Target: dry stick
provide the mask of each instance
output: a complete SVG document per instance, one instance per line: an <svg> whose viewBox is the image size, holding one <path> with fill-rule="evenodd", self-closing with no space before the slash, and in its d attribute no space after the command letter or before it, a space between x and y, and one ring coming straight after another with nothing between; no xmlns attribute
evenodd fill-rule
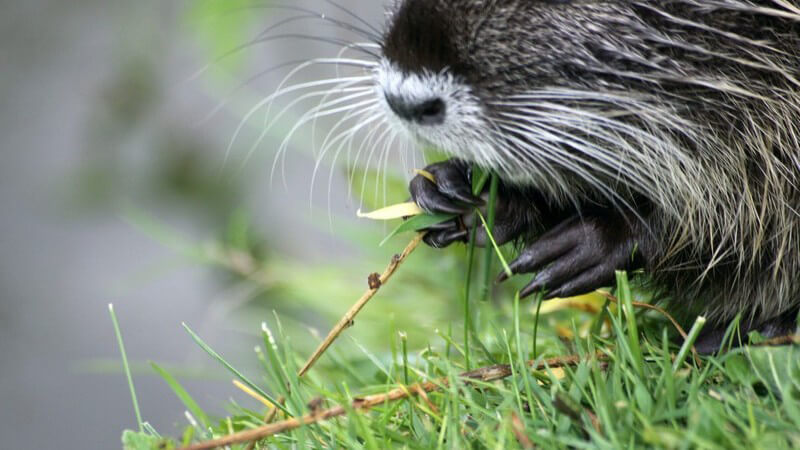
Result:
<svg viewBox="0 0 800 450"><path fill-rule="evenodd" d="M523 423L519 417L515 412L512 412L510 417L511 423L511 428L514 435L521 447L526 450L535 448L535 446L525 433L525 427Z"/></svg>
<svg viewBox="0 0 800 450"><path fill-rule="evenodd" d="M378 291L382 285L388 281L400 265L419 245L425 234L424 232L417 234L400 255L394 255L390 263L380 277L375 277L376 274L371 275L369 279L369 288L362 296L347 312L340 320L308 360L298 374L301 378L313 365L342 332L352 324L354 318L369 301Z"/></svg>
<svg viewBox="0 0 800 450"><path fill-rule="evenodd" d="M749 345L753 346L780 346L793 344L796 345L800 345L800 334L791 335L781 336L752 344Z"/></svg>
<svg viewBox="0 0 800 450"><path fill-rule="evenodd" d="M273 406L269 413L265 416L264 421L265 425L266 424L272 423L276 416L279 410L277 406ZM245 450L254 450L259 440L254 440L248 444ZM278 401L281 405L285 405L285 397L281 396Z"/></svg>
<svg viewBox="0 0 800 450"><path fill-rule="evenodd" d="M639 302L632 302L632 306L646 309L650 309L658 312L668 319L677 330L684 340L688 339L688 335L676 320L665 310L657 306L651 304ZM691 348L695 362L698 367L702 366L699 355L694 345ZM614 303L619 303L619 300L614 296L609 293L597 291L608 300Z"/></svg>
<svg viewBox="0 0 800 450"><path fill-rule="evenodd" d="M345 415L348 409L342 406L336 406L331 408L319 411L300 417L291 418L283 421L236 433L213 440L199 443L184 448L181 450L205 450L245 442L259 440L283 432L295 429L302 426L319 422L332 418ZM371 395L354 399L349 407L355 410L366 411L372 408L390 402L418 395L422 392L429 393L449 385L449 380L446 376L436 380L394 389L384 394ZM485 382L490 382L506 378L512 375L512 369L510 365L503 364L484 367L460 374L459 377L469 380L477 380ZM552 358L538 363L533 359L525 363L534 370L572 366L591 359L575 355ZM609 356L598 352L594 357L601 361L607 361Z"/></svg>

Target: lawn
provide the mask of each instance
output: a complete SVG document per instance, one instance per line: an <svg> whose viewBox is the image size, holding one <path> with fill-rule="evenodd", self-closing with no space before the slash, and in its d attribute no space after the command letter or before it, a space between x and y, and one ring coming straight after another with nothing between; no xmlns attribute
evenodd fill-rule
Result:
<svg viewBox="0 0 800 450"><path fill-rule="evenodd" d="M253 356L262 369L243 373L186 325L187 334L234 378L236 398L253 397L264 406L254 409L230 402L227 417L212 417L163 367L152 366L185 404L187 421L181 430L154 430L139 417L139 427L122 435L125 448L213 448L206 442L216 439L234 449L318 447L327 448L642 448L800 448L800 352L797 346L754 345L745 347L728 346L717 355L700 357L692 353L692 343L703 323L702 317L686 327L687 340L664 312L644 306L654 301L639 274L618 273L616 286L584 297L541 302L536 298L520 300L515 292L524 284L524 278L500 287L489 281L503 265L498 255L514 256L512 247L481 249L461 246L442 251L419 247L408 257L343 334L303 377L296 375L327 331L368 286L366 279L402 249L410 234L398 234L381 247L376 245L387 232L373 228L371 233L358 228L341 231L361 245L363 254L350 264L321 263L315 267L251 254L246 246L223 241L195 256L241 278L237 282L263 284L263 291L247 311L264 319ZM730 329L728 342L742 338ZM308 326L309 316L325 326ZM285 302L270 310L277 298Z"/></svg>

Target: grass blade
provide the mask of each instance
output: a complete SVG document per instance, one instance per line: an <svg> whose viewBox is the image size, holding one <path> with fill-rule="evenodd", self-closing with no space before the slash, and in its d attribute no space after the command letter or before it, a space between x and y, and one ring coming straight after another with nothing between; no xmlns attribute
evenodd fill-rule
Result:
<svg viewBox="0 0 800 450"><path fill-rule="evenodd" d="M672 371L677 373L677 371L683 363L695 342L706 321L705 317L701 316L698 316L689 332L687 337L680 349L678 355L673 364Z"/></svg>
<svg viewBox="0 0 800 450"><path fill-rule="evenodd" d="M211 423L210 419L202 409L191 396L175 378L167 371L154 362L150 362L151 366L156 373L164 379L174 393L181 401L190 413L195 417L201 421L204 428L208 428Z"/></svg>
<svg viewBox="0 0 800 450"><path fill-rule="evenodd" d="M504 270L509 277L513 276L513 272L512 272L495 239L491 231L492 226L489 225L483 215L478 210L477 213L487 232L487 236L488 236L493 248L499 259Z"/></svg>
<svg viewBox="0 0 800 450"><path fill-rule="evenodd" d="M628 280L627 273L619 270L616 274L618 295L621 301L628 327L628 337L630 350L632 354L632 359L638 375L644 377L644 363L639 338L639 336L635 313L632 302L632 296Z"/></svg>
<svg viewBox="0 0 800 450"><path fill-rule="evenodd" d="M139 428L139 432L144 432L144 427L143 422L130 369L123 341L117 318L114 311L113 304L109 304L108 307L116 336L122 359L124 371L126 375L132 399L133 406L138 424Z"/></svg>
<svg viewBox="0 0 800 450"><path fill-rule="evenodd" d="M446 221L451 220L458 216L451 214L419 214L421 215L414 216L404 221L384 238L378 246L382 246L392 238L400 233L421 230Z"/></svg>
<svg viewBox="0 0 800 450"><path fill-rule="evenodd" d="M496 210L497 193L499 186L499 179L496 175L492 175L490 182L489 199L486 219L477 211L483 223L487 234L492 242L494 249L499 253L496 243L492 235L492 230L494 226ZM492 249L486 247L484 263L484 276L482 288L482 300L487 302L491 291L492 268ZM507 268L507 263L504 268Z"/></svg>
<svg viewBox="0 0 800 450"><path fill-rule="evenodd" d="M288 410L275 399L252 382L217 353L212 349L195 333L189 328L187 324L183 323L182 325L192 338L203 350L229 370L232 374L241 380L242 382L272 403L279 409L291 417L292 415Z"/></svg>

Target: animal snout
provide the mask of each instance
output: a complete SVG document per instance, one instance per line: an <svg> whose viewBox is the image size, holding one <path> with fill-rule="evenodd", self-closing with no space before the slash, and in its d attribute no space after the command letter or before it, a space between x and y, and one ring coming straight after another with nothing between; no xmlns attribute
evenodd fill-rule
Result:
<svg viewBox="0 0 800 450"><path fill-rule="evenodd" d="M387 94L386 99L389 106L396 115L404 120L422 125L437 125L443 123L446 115L446 103L440 98L436 97L421 101L412 100L392 95Z"/></svg>

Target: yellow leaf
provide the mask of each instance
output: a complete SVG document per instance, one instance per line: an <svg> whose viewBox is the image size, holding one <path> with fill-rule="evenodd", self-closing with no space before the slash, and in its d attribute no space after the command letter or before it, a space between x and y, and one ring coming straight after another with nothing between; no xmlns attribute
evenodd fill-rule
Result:
<svg viewBox="0 0 800 450"><path fill-rule="evenodd" d="M540 314L547 314L562 310L569 309L585 311L591 313L598 313L606 301L599 295L593 293L571 298L560 298L547 301L541 307Z"/></svg>
<svg viewBox="0 0 800 450"><path fill-rule="evenodd" d="M416 203L412 202L408 202L390 206L368 213L363 213L359 210L356 215L360 218L365 218L375 220L389 220L419 215L423 213Z"/></svg>
<svg viewBox="0 0 800 450"><path fill-rule="evenodd" d="M434 176L434 175L427 171L422 169L415 169L415 173L426 178L435 184L436 184L436 180Z"/></svg>

